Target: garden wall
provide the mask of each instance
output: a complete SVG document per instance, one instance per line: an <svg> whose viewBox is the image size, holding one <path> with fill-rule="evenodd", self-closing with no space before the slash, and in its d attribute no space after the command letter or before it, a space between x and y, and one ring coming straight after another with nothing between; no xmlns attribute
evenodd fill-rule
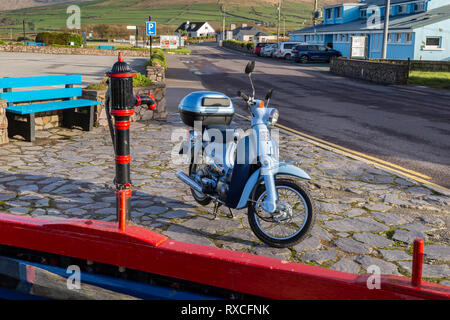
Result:
<svg viewBox="0 0 450 320"><path fill-rule="evenodd" d="M116 50L103 50L94 48L58 47L47 46L43 47L39 47L20 45L0 45L0 52L14 52L29 53L52 54L77 55L94 55L113 56L117 56L120 51L126 56L131 57L149 57L149 50L120 50L120 47Z"/></svg>
<svg viewBox="0 0 450 320"><path fill-rule="evenodd" d="M381 84L392 85L392 84L399 85L407 84L409 73L408 64L400 63L391 63L383 61L360 60L344 58L331 59L330 70L333 73L350 77L369 81Z"/></svg>

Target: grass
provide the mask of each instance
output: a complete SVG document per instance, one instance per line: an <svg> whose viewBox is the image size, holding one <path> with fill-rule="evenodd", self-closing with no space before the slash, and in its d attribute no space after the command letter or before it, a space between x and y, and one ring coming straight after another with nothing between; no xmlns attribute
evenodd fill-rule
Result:
<svg viewBox="0 0 450 320"><path fill-rule="evenodd" d="M172 4L168 1L164 3L156 4L151 1L130 0L126 1L118 0L96 0L87 2L78 3L81 10L81 22L82 26L89 24L102 24L139 25L141 31L150 14L157 23L159 31L163 27L176 27L187 20L192 21L208 21L219 29L222 24L222 15L219 4L215 1L208 3L192 4L193 1L186 1L186 4ZM26 30L34 33L44 31L58 30L66 26L66 21L69 16L66 12L68 4L62 4L0 12L0 18L10 18L17 19L18 25L0 25L0 34L9 35L11 29L16 36L22 33L22 21L33 22L36 30ZM272 4L264 1L250 5L240 5L235 1L225 5L226 14L226 24L252 23L256 21L262 21L274 27L277 20L276 10ZM311 24L312 4L303 4L290 1L283 1L282 10L282 33L284 28L284 21L287 30L293 30L302 27L302 23Z"/></svg>
<svg viewBox="0 0 450 320"><path fill-rule="evenodd" d="M409 84L421 85L430 87L450 90L450 72L439 72L417 71L411 71L409 77Z"/></svg>

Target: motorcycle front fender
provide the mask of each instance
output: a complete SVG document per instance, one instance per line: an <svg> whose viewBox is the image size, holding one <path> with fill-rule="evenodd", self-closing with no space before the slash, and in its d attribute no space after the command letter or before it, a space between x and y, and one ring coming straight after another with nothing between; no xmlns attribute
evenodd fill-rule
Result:
<svg viewBox="0 0 450 320"><path fill-rule="evenodd" d="M259 169L253 173L247 181L241 197L236 209L241 209L247 206L248 201L252 194L255 187L260 183L261 179L261 169ZM279 163L278 167L273 170L275 176L280 175L284 175L291 176L306 180L311 180L311 177L303 170L295 166L284 163Z"/></svg>

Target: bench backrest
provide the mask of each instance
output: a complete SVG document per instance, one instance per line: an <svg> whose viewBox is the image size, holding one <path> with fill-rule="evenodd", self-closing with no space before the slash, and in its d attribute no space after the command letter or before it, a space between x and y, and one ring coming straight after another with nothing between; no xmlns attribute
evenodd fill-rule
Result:
<svg viewBox="0 0 450 320"><path fill-rule="evenodd" d="M32 46L45 46L45 43L35 42L25 42L25 45Z"/></svg>
<svg viewBox="0 0 450 320"><path fill-rule="evenodd" d="M0 78L0 89L4 89L0 93L0 99L4 99L7 100L8 104L23 102L70 98L82 96L82 89L79 87L75 88L71 87L76 84L82 84L81 75L63 75L61 76L24 77L16 78ZM42 90L22 91L13 92L13 88L19 88L39 87L48 86L56 86L64 84L65 88L47 89Z"/></svg>

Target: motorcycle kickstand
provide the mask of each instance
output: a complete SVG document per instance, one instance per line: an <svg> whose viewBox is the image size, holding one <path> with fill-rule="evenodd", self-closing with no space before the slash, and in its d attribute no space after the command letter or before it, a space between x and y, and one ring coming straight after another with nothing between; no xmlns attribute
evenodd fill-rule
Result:
<svg viewBox="0 0 450 320"><path fill-rule="evenodd" d="M215 201L214 204L213 215L215 216L210 220L215 220L217 218L218 212L219 209L222 204L217 201Z"/></svg>
<svg viewBox="0 0 450 320"><path fill-rule="evenodd" d="M231 208L228 208L229 212L229 214L227 214L227 218L232 219L234 219L234 216L232 211Z"/></svg>

